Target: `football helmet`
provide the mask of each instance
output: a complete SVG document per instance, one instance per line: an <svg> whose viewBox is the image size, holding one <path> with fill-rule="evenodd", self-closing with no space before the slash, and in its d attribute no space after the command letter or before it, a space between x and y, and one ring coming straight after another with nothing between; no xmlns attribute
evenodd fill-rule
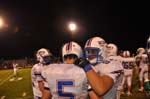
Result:
<svg viewBox="0 0 150 99"><path fill-rule="evenodd" d="M128 50L126 51L123 52L123 57L130 57L130 53Z"/></svg>
<svg viewBox="0 0 150 99"><path fill-rule="evenodd" d="M106 54L107 58L109 56L116 56L118 51L118 49L116 45L111 43L107 45L106 48Z"/></svg>
<svg viewBox="0 0 150 99"><path fill-rule="evenodd" d="M145 53L145 49L141 47L137 49L137 54L144 54Z"/></svg>
<svg viewBox="0 0 150 99"><path fill-rule="evenodd" d="M63 47L62 48L62 54L63 60L66 56L70 55L74 55L78 57L76 58L79 58L83 56L83 54L81 46L75 42L71 41L72 42L65 43Z"/></svg>
<svg viewBox="0 0 150 99"><path fill-rule="evenodd" d="M53 57L51 53L50 53L48 49L44 48L42 48L38 50L36 54L37 60L38 61L43 64L47 64L45 65L52 63L53 61Z"/></svg>
<svg viewBox="0 0 150 99"><path fill-rule="evenodd" d="M103 54L106 44L106 43L104 39L100 37L94 37L89 39L88 39L85 44L84 51L84 55L86 59L90 61L91 64L95 64L102 61L105 56L104 53Z"/></svg>

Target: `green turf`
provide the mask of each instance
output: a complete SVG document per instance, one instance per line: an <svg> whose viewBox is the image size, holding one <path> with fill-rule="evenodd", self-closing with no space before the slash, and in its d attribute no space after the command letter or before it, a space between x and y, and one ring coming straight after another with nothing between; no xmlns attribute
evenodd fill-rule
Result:
<svg viewBox="0 0 150 99"><path fill-rule="evenodd" d="M19 69L19 72L18 70L19 77L22 77L23 79L18 81L18 80L13 81L9 81L12 77L13 79L13 70L0 70L0 99L1 99L2 96L5 96L5 99L33 99L32 89L31 82L31 68L27 68L29 69ZM125 95L121 95L121 99L146 99L144 93L141 93L136 90L138 90L138 86L137 77L135 74L133 78L132 91L133 95L128 97L125 93ZM22 96L25 91L26 95L27 96Z"/></svg>
<svg viewBox="0 0 150 99"><path fill-rule="evenodd" d="M127 94L125 94L121 95L121 99L147 99L145 96L145 94L138 91L139 87L138 76L135 70L135 68L133 72L132 85L132 96L127 96ZM126 89L126 91L127 91L127 90Z"/></svg>
<svg viewBox="0 0 150 99"><path fill-rule="evenodd" d="M0 82L4 82L2 83L0 83L0 97L5 96L6 98L4 99L33 99L31 83L31 78L30 73L31 75L30 71L31 72L30 70L32 69L19 69L19 72L18 70L19 77L21 77L24 79L20 80L8 81L10 80L6 78L10 77L10 79L14 78L13 75L13 70L4 70L0 71L0 77L1 81ZM26 95L26 96L23 97L23 94L25 91Z"/></svg>

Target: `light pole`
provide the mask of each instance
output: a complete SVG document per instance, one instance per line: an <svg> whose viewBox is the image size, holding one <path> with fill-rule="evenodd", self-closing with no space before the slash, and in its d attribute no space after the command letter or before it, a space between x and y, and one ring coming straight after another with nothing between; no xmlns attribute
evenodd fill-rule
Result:
<svg viewBox="0 0 150 99"><path fill-rule="evenodd" d="M71 39L73 39L73 36L77 28L76 24L74 22L70 22L69 25L69 29L71 32Z"/></svg>

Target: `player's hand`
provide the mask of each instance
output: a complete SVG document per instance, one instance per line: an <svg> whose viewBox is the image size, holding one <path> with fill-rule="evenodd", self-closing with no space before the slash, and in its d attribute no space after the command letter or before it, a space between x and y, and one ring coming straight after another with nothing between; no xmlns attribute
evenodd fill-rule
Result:
<svg viewBox="0 0 150 99"><path fill-rule="evenodd" d="M75 60L74 64L82 68L83 68L91 63L86 59L82 58L79 58Z"/></svg>

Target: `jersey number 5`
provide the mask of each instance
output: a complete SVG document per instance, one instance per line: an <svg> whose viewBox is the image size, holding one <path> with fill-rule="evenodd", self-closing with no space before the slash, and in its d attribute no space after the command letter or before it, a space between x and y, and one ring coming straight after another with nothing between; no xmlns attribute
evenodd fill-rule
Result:
<svg viewBox="0 0 150 99"><path fill-rule="evenodd" d="M66 97L70 97L70 99L74 99L74 97L73 93L69 92L64 92L63 88L64 90L64 87L73 87L74 84L73 81L58 81L58 87L57 85L58 89L58 92L59 96Z"/></svg>

